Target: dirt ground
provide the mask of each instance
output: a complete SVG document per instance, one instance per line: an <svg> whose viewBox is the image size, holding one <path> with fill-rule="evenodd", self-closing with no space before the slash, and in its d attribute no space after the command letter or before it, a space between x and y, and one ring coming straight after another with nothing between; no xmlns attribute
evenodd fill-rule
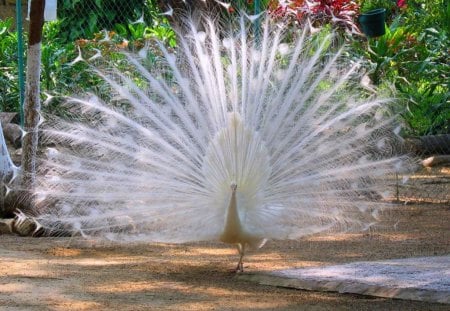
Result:
<svg viewBox="0 0 450 311"><path fill-rule="evenodd" d="M346 294L315 292L264 286L237 279L233 269L238 261L236 250L227 245L215 243L201 243L177 245L152 244L119 245L67 238L26 238L4 234L0 239L0 310L449 310L448 305L388 299ZM419 256L450 255L450 209L448 205L426 204L398 205L385 216L376 229L365 233L354 233L314 236L297 241L270 241L261 249L250 252L246 257L245 265L246 273L298 267L314 266L366 260L378 260Z"/></svg>

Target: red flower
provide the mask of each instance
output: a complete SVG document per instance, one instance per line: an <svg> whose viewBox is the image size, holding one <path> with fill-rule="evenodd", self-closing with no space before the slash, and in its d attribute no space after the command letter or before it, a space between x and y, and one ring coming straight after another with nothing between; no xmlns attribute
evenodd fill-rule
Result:
<svg viewBox="0 0 450 311"><path fill-rule="evenodd" d="M356 14L360 10L356 0L270 0L269 8L271 15L277 18L289 18L301 23L306 23L308 19L313 25L321 25L330 24L350 32L357 31L357 27L354 22Z"/></svg>
<svg viewBox="0 0 450 311"><path fill-rule="evenodd" d="M406 7L406 0L397 0L397 7L402 8Z"/></svg>

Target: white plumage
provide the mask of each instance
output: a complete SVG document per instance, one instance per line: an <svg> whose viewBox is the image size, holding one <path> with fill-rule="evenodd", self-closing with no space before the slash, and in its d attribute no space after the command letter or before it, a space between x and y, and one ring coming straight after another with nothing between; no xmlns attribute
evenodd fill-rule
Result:
<svg viewBox="0 0 450 311"><path fill-rule="evenodd" d="M129 78L117 71L112 74L100 73L116 92L120 101L105 103L95 97L84 99L68 98L68 105L78 117L71 121L49 116L45 132L51 140L59 143L51 157L42 162L36 190L36 201L40 209L36 220L45 227L59 226L90 236L101 236L113 239L180 243L192 241L215 240L237 244L241 253L238 270L242 270L242 258L246 245L259 246L267 239L293 239L326 230L349 230L365 228L385 205L381 199L391 189L386 178L397 171L402 162L401 158L380 156L388 146L395 117L388 115L387 100L365 98L354 81L356 66L342 61L342 51L330 54L327 50L331 38L310 37L306 31L298 33L291 43L285 43L282 30L266 20L259 38L253 42L242 17L238 31L223 39L213 20L205 20L205 31L200 31L190 22L190 32L179 37L179 46L174 54L161 46L165 68L147 70L136 58L129 56L128 61L145 81L138 86Z"/></svg>

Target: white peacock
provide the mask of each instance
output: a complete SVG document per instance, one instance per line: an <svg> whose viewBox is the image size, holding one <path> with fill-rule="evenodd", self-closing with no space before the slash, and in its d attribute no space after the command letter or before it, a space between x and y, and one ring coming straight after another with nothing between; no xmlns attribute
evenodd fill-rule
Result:
<svg viewBox="0 0 450 311"><path fill-rule="evenodd" d="M140 59L127 55L128 62L145 82L138 85L129 77L117 70L112 75L97 70L117 94L115 104L108 104L96 97L67 99L67 105L80 117L69 119L48 116L44 132L58 145L48 158L42 162L35 194L40 213L34 218L44 227L61 226L88 236L135 241L178 243L215 240L238 245L240 256L237 271L243 271L242 260L247 246L260 247L266 239L294 239L327 230L350 230L367 228L385 205L382 200L390 189L387 178L396 172L406 159L396 156L381 156L393 137L396 117L388 113L388 100L365 96L355 79L358 65L343 61L343 49L333 53L329 49L331 36L310 35L306 30L292 36L287 44L282 29L273 25L267 17L258 40L253 40L243 16L235 32L224 38L222 30L210 19L205 19L202 32L193 23L189 24L189 32L179 36L178 47L174 53L160 45L164 67L146 69Z"/></svg>

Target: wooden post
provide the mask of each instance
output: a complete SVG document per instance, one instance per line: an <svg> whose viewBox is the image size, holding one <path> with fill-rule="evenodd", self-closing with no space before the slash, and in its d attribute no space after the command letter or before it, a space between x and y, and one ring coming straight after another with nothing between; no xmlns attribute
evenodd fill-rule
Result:
<svg viewBox="0 0 450 311"><path fill-rule="evenodd" d="M29 40L27 56L26 88L25 93L24 113L25 117L24 124L24 128L25 134L23 140L22 168L23 176L22 182L25 189L32 190L35 181L36 165L36 158L38 142L38 127L40 116L40 79L41 51L42 31L44 19L45 0L31 0L30 19Z"/></svg>

